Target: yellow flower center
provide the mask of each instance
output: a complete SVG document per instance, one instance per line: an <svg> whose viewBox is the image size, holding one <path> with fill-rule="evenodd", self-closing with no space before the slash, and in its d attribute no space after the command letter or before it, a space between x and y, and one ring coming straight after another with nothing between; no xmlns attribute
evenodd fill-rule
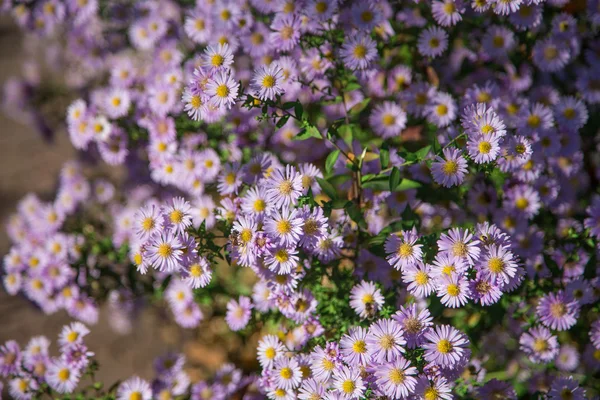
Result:
<svg viewBox="0 0 600 400"><path fill-rule="evenodd" d="M564 117L568 119L572 119L575 117L576 113L574 109L572 108L566 108L563 112Z"/></svg>
<svg viewBox="0 0 600 400"><path fill-rule="evenodd" d="M356 45L353 51L353 53L356 58L361 59L365 58L365 57L367 53L367 47L361 44L357 44L359 45Z"/></svg>
<svg viewBox="0 0 600 400"><path fill-rule="evenodd" d="M349 394L353 393L356 388L356 384L351 380L345 380L342 384L342 391L347 394Z"/></svg>
<svg viewBox="0 0 600 400"><path fill-rule="evenodd" d="M394 346L395 342L394 338L391 334L387 334L383 336L382 337L379 342L380 346L385 350L389 350Z"/></svg>
<svg viewBox="0 0 600 400"><path fill-rule="evenodd" d="M275 258L279 263L283 263L288 261L289 259L289 255L286 249L279 249L275 254Z"/></svg>
<svg viewBox="0 0 600 400"><path fill-rule="evenodd" d="M193 264L190 268L190 275L197 278L202 276L203 274L202 267L198 264Z"/></svg>
<svg viewBox="0 0 600 400"><path fill-rule="evenodd" d="M503 271L505 267L505 264L503 260L499 258L495 257L489 259L488 264L488 268L492 273L497 274Z"/></svg>
<svg viewBox="0 0 600 400"><path fill-rule="evenodd" d="M358 353L362 354L366 353L366 342L363 340L358 340L354 342L352 346L352 350L356 353Z"/></svg>
<svg viewBox="0 0 600 400"><path fill-rule="evenodd" d="M426 388L423 394L424 400L437 400L439 399L439 395L438 391L434 388L433 387L430 387Z"/></svg>
<svg viewBox="0 0 600 400"><path fill-rule="evenodd" d="M454 256L459 257L465 257L467 254L467 247L465 243L461 242L458 242L452 245L452 252Z"/></svg>
<svg viewBox="0 0 600 400"><path fill-rule="evenodd" d="M276 82L276 80L274 76L270 75L266 75L263 79L262 83L265 88L271 88L275 86Z"/></svg>
<svg viewBox="0 0 600 400"><path fill-rule="evenodd" d="M444 164L442 168L442 172L446 175L450 176L456 174L458 170L458 163L453 160L449 160L444 163Z"/></svg>
<svg viewBox="0 0 600 400"><path fill-rule="evenodd" d="M279 190L281 194L285 195L289 195L292 192L293 188L292 182L288 180L284 180L286 181L281 182L279 186Z"/></svg>
<svg viewBox="0 0 600 400"><path fill-rule="evenodd" d="M527 123L530 127L537 128L540 124L541 123L541 119L538 115L532 114L527 119Z"/></svg>
<svg viewBox="0 0 600 400"><path fill-rule="evenodd" d="M384 114L382 121L384 126L389 126L387 127L394 125L396 121L396 119L393 115L389 114Z"/></svg>
<svg viewBox="0 0 600 400"><path fill-rule="evenodd" d="M222 55L218 54L215 54L211 56L210 62L213 67L218 67L224 64L224 58Z"/></svg>
<svg viewBox="0 0 600 400"><path fill-rule="evenodd" d="M239 236L242 241L242 242L247 243L252 239L252 232L250 229L246 228L247 229L243 229Z"/></svg>
<svg viewBox="0 0 600 400"><path fill-rule="evenodd" d="M182 211L178 210L172 210L169 216L172 223L177 224L181 223L183 220L184 215Z"/></svg>
<svg viewBox="0 0 600 400"><path fill-rule="evenodd" d="M216 95L219 97L224 98L228 96L230 92L228 86L224 84L222 84L218 86L216 90Z"/></svg>
<svg viewBox="0 0 600 400"><path fill-rule="evenodd" d="M200 97L201 96L195 95L191 97L190 102L192 108L197 109L201 107L202 105L202 101Z"/></svg>
<svg viewBox="0 0 600 400"><path fill-rule="evenodd" d="M436 111L438 115L443 116L447 115L448 111L448 107L444 104L440 104L436 107Z"/></svg>
<svg viewBox="0 0 600 400"><path fill-rule="evenodd" d="M487 154L491 151L492 147L492 145L488 142L483 141L479 143L478 148L479 152L482 154Z"/></svg>
<svg viewBox="0 0 600 400"><path fill-rule="evenodd" d="M157 252L160 257L165 258L166 258L172 255L173 251L172 246L167 243L163 243L158 246L158 248Z"/></svg>
<svg viewBox="0 0 600 400"><path fill-rule="evenodd" d="M537 338L534 342L533 347L536 352L542 352L547 350L548 348L548 343L545 339L541 338Z"/></svg>
<svg viewBox="0 0 600 400"><path fill-rule="evenodd" d="M417 283L417 284L421 286L427 284L429 280L429 279L428 275L424 272L422 271L418 271L415 275L415 280Z"/></svg>
<svg viewBox="0 0 600 400"><path fill-rule="evenodd" d="M58 373L58 377L60 381L64 382L68 380L70 376L70 372L69 370L65 368L66 369L61 369Z"/></svg>
<svg viewBox="0 0 600 400"><path fill-rule="evenodd" d="M452 283L447 286L447 292L450 296L455 297L459 295L460 293L460 289L458 285Z"/></svg>
<svg viewBox="0 0 600 400"><path fill-rule="evenodd" d="M129 397L129 400L142 400L142 398L143 398L141 393L137 391L133 392L132 392Z"/></svg>
<svg viewBox="0 0 600 400"><path fill-rule="evenodd" d="M292 369L288 367L283 367L280 372L280 376L285 379L289 379L292 377L293 373Z"/></svg>
<svg viewBox="0 0 600 400"><path fill-rule="evenodd" d="M515 203L516 207L521 210L525 210L529 205L529 201L525 198L523 197L521 197L517 199Z"/></svg>
<svg viewBox="0 0 600 400"><path fill-rule="evenodd" d="M395 385L399 385L405 381L405 375L403 371L399 369L395 369L390 370L388 377L391 382Z"/></svg>
<svg viewBox="0 0 600 400"><path fill-rule="evenodd" d="M551 315L557 318L559 318L563 316L567 313L567 309L565 305L562 303L555 303L550 306L550 311Z"/></svg>
<svg viewBox="0 0 600 400"><path fill-rule="evenodd" d="M449 353L453 350L453 346L450 341L446 339L443 339L439 341L437 345L437 349L440 353L445 354Z"/></svg>

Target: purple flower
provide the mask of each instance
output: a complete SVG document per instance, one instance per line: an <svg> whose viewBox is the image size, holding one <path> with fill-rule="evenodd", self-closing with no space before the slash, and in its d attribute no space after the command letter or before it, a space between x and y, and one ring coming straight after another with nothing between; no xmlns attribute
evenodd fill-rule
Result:
<svg viewBox="0 0 600 400"><path fill-rule="evenodd" d="M586 392L583 388L579 387L578 382L571 377L558 377L552 382L548 396L548 400L561 400L566 398L573 400L586 400Z"/></svg>
<svg viewBox="0 0 600 400"><path fill-rule="evenodd" d="M391 234L387 239L385 243L385 250L388 255L387 259L390 264L395 268L403 271L410 266L414 266L418 262L422 261L422 245L416 243L419 238L415 228L411 231L403 231L399 234Z"/></svg>
<svg viewBox="0 0 600 400"><path fill-rule="evenodd" d="M566 296L561 290L556 293L550 293L540 299L537 306L536 313L542 323L549 328L561 331L563 330L567 330L576 323L580 308L579 303L575 300Z"/></svg>
<svg viewBox="0 0 600 400"><path fill-rule="evenodd" d="M457 364L462 358L467 350L469 342L465 335L456 329L448 325L439 325L424 334L427 341L423 346L425 350L425 359L441 367L447 367L451 368Z"/></svg>
<svg viewBox="0 0 600 400"><path fill-rule="evenodd" d="M361 370L358 368L350 368L346 366L343 366L333 371L333 388L343 395L343 398L348 400L361 398L365 391L366 387L361 376Z"/></svg>
<svg viewBox="0 0 600 400"><path fill-rule="evenodd" d="M549 363L555 358L558 353L558 342L556 337L552 335L550 331L544 327L540 326L529 329L531 330L522 334L519 340L521 350L527 354L532 362L539 363Z"/></svg>
<svg viewBox="0 0 600 400"><path fill-rule="evenodd" d="M392 361L405 352L404 346L406 345L406 340L404 339L402 326L392 319L380 319L371 325L366 340L368 353L374 362L381 363L387 361Z"/></svg>
<svg viewBox="0 0 600 400"><path fill-rule="evenodd" d="M433 179L439 184L445 187L449 187L461 184L462 183L467 172L467 163L459 150L454 148L446 148L443 152L445 158L436 155L436 161L432 163L431 168Z"/></svg>
<svg viewBox="0 0 600 400"><path fill-rule="evenodd" d="M182 258L183 254L181 242L171 231L164 231L155 235L150 239L150 243L147 249L149 254L149 257L153 267L161 271L173 272L179 270L181 267Z"/></svg>
<svg viewBox="0 0 600 400"><path fill-rule="evenodd" d="M415 377L418 371L415 367L412 367L409 361L400 356L392 362L384 364L375 368L374 376L375 374L378 391L381 395L393 398L405 398L414 392L417 381Z"/></svg>
<svg viewBox="0 0 600 400"><path fill-rule="evenodd" d="M412 304L407 306L401 306L399 310L392 316L392 319L399 323L404 331L404 336L407 342L406 346L409 348L416 348L424 343L424 334L429 331L431 326L433 325L431 316L428 309L424 308L419 311L416 304Z"/></svg>
<svg viewBox="0 0 600 400"><path fill-rule="evenodd" d="M251 300L245 296L240 296L237 302L233 298L228 302L227 306L226 321L229 326L233 331L237 331L243 329L248 323L250 319L251 315L251 311L253 307Z"/></svg>
<svg viewBox="0 0 600 400"><path fill-rule="evenodd" d="M22 357L20 348L17 342L13 340L10 340L0 347L0 376L7 378L11 375L15 374L19 371Z"/></svg>
<svg viewBox="0 0 600 400"><path fill-rule="evenodd" d="M340 51L340 56L345 65L352 70L364 70L368 68L372 62L376 59L377 55L376 43L368 36L364 34L359 34L346 39Z"/></svg>
<svg viewBox="0 0 600 400"><path fill-rule="evenodd" d="M350 292L350 305L357 314L362 318L374 317L377 314L384 302L384 298L380 291L373 282L368 282L363 280L360 284L355 285Z"/></svg>

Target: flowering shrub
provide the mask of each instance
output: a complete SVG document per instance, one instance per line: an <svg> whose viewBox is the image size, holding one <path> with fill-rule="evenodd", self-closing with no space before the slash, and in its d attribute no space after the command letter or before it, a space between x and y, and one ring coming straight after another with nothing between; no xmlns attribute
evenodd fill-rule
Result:
<svg viewBox="0 0 600 400"><path fill-rule="evenodd" d="M5 87L7 104L36 122L45 121L38 107L58 95L73 98L66 111L65 128L82 157L63 166L55 199L45 202L32 193L21 201L7 228L14 245L4 260L3 286L11 295L23 294L48 314L64 309L76 320L60 334L60 357L49 357L47 338L34 338L22 353L14 340L0 348L0 375L8 379L11 396L27 399L49 394L140 400L153 398L228 399L514 399L519 398L584 399L599 396L600 340L598 256L600 232L598 133L600 90L599 1L529 0L339 1L335 0L163 1L46 1L2 4L24 30L57 44L67 76L60 90L47 90L44 79L15 78ZM191 383L180 354L158 361L153 384L135 377L109 387L93 380L97 366L82 339L97 319L100 303L108 302L114 328L126 333L143 304L167 305L176 323L191 330L222 316L231 330L247 340L258 334L255 369L224 364L212 380ZM100 163L121 167L126 176L120 180L87 172Z"/></svg>

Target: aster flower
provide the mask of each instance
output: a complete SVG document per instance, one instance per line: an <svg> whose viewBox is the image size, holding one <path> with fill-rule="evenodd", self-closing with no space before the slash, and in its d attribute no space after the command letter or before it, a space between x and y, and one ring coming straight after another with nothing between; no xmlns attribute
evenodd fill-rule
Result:
<svg viewBox="0 0 600 400"><path fill-rule="evenodd" d="M136 376L125 381L119 385L116 396L118 400L130 400L134 399L139 400L150 400L152 397L152 392L150 384L144 380Z"/></svg>
<svg viewBox="0 0 600 400"><path fill-rule="evenodd" d="M274 32L270 34L270 39L272 42L275 49L280 52L284 52L292 50L299 42L301 33L301 20L296 15L292 14L285 15L277 14L273 20L271 28Z"/></svg>
<svg viewBox="0 0 600 400"><path fill-rule="evenodd" d="M424 335L430 328L433 325L431 317L427 307L418 312L416 304L413 304L401 307L391 318L400 324L404 331L404 336L407 341L407 348L414 348L421 345L424 341Z"/></svg>
<svg viewBox="0 0 600 400"><path fill-rule="evenodd" d="M444 0L442 1L432 1L431 8L433 17L439 25L446 27L456 25L462 18L461 13L465 10L461 8L462 4L461 0L456 1L454 0Z"/></svg>
<svg viewBox="0 0 600 400"><path fill-rule="evenodd" d="M257 69L254 74L252 87L255 94L260 100L274 100L279 95L283 94L282 82L283 84L283 69L275 62L267 66L262 66Z"/></svg>
<svg viewBox="0 0 600 400"><path fill-rule="evenodd" d="M296 358L288 358L287 356L283 356L276 359L274 365L274 383L276 387L288 390L296 388L300 385L302 377L302 373Z"/></svg>
<svg viewBox="0 0 600 400"><path fill-rule="evenodd" d="M183 254L182 249L182 245L178 237L177 237L170 231L164 231L150 238L150 243L147 248L150 261L153 267L161 271L171 272L180 269Z"/></svg>
<svg viewBox="0 0 600 400"><path fill-rule="evenodd" d="M243 329L248 323L250 319L251 315L251 311L253 307L251 300L245 296L240 296L238 301L232 299L228 302L227 306L226 321L228 325L233 331L237 331Z"/></svg>
<svg viewBox="0 0 600 400"><path fill-rule="evenodd" d="M419 36L417 43L418 50L421 55L434 58L439 56L448 48L448 34L442 29L433 25L432 27L422 31Z"/></svg>
<svg viewBox="0 0 600 400"><path fill-rule="evenodd" d="M478 269L498 282L508 283L510 278L514 277L518 266L511 251L505 246L492 245L487 247L487 253L484 254L478 265Z"/></svg>
<svg viewBox="0 0 600 400"><path fill-rule="evenodd" d="M20 348L17 342L13 340L10 340L2 345L0 348L0 376L7 378L11 375L15 375L20 368L22 357Z"/></svg>
<svg viewBox="0 0 600 400"><path fill-rule="evenodd" d="M211 104L218 108L231 108L238 96L239 87L239 83L235 81L231 73L227 71L218 71L208 82L206 85L206 92L210 99Z"/></svg>
<svg viewBox="0 0 600 400"><path fill-rule="evenodd" d="M408 284L407 290L412 294L419 298L423 298L428 297L435 288L435 281L431 272L431 267L427 264L419 262L402 270L402 278L403 282Z"/></svg>
<svg viewBox="0 0 600 400"><path fill-rule="evenodd" d="M58 393L72 393L76 388L80 378L81 374L79 370L70 366L64 361L60 359L54 359L49 365L45 375L45 379L50 387Z"/></svg>
<svg viewBox="0 0 600 400"><path fill-rule="evenodd" d="M459 362L467 348L469 342L465 335L456 329L448 325L439 325L424 334L428 342L422 346L425 350L424 356L426 360L442 367L453 367Z"/></svg>
<svg viewBox="0 0 600 400"><path fill-rule="evenodd" d="M286 349L285 347L277 337L273 335L266 335L260 340L257 348L258 360L264 370L270 368L274 365L274 361L285 353Z"/></svg>
<svg viewBox="0 0 600 400"><path fill-rule="evenodd" d="M366 338L368 333L366 329L359 327L351 327L348 332L349 333L343 335L340 341L340 347L343 359L349 366L357 366L359 365L366 366L370 358L367 351Z"/></svg>
<svg viewBox="0 0 600 400"><path fill-rule="evenodd" d="M477 164L493 162L500 154L500 138L494 135L489 135L487 136L481 136L470 139L467 144L469 155Z"/></svg>
<svg viewBox="0 0 600 400"><path fill-rule="evenodd" d="M192 289L196 289L201 288L206 286L210 283L212 276L212 271L208 262L204 257L199 257L184 267L182 273L182 277L183 281L187 283Z"/></svg>
<svg viewBox="0 0 600 400"><path fill-rule="evenodd" d="M442 304L454 308L462 306L467 303L470 296L469 282L464 275L457 274L453 274L450 276L443 275L435 282L437 283L436 288L437 294L441 299Z"/></svg>
<svg viewBox="0 0 600 400"><path fill-rule="evenodd" d="M298 399L303 400L311 400L317 398L324 398L326 391L326 386L322 383L312 378L304 379L298 391Z"/></svg>
<svg viewBox="0 0 600 400"><path fill-rule="evenodd" d="M384 298L379 289L372 282L362 281L361 283L354 286L350 293L350 305L357 314L362 318L374 317L380 309L384 302Z"/></svg>
<svg viewBox="0 0 600 400"><path fill-rule="evenodd" d="M494 304L499 300L502 295L502 291L498 281L491 278L489 274L478 273L475 278L469 281L470 296L474 301L475 303L479 303L485 306ZM503 284L500 282L502 284L502 288L508 290L508 285ZM510 279L508 283L513 283ZM517 276L515 274L514 280Z"/></svg>
<svg viewBox="0 0 600 400"><path fill-rule="evenodd" d="M191 225L192 221L190 212L191 208L190 203L181 197L174 197L169 205L164 208L164 212L168 218L168 222L171 228L177 233L182 233Z"/></svg>
<svg viewBox="0 0 600 400"><path fill-rule="evenodd" d="M512 399L516 400L517 398L516 392L510 383L497 380L498 379L492 379L487 382L481 387L477 391L477 395L481 398L487 398L498 397L506 399Z"/></svg>
<svg viewBox="0 0 600 400"><path fill-rule="evenodd" d="M440 127L446 127L455 119L457 114L456 103L450 94L442 92L438 92L430 99L430 104L426 106L425 111L428 121Z"/></svg>
<svg viewBox="0 0 600 400"><path fill-rule="evenodd" d="M474 239L474 235L467 230L465 230L458 228L454 228L445 233L441 234L437 244L440 251L448 253L451 256L461 259L471 265L473 265L480 255L479 240Z"/></svg>
<svg viewBox="0 0 600 400"><path fill-rule="evenodd" d="M526 353L531 361L535 363L547 363L552 361L558 353L558 342L556 337L552 335L548 329L542 326L538 326L530 329L530 330L522 334L519 340L521 350Z"/></svg>
<svg viewBox="0 0 600 400"><path fill-rule="evenodd" d="M304 223L303 219L299 216L296 209L290 210L287 208L283 208L282 211L276 211L265 219L265 224L264 228L267 233L278 239L280 244L291 246L297 244L302 233L302 227Z"/></svg>
<svg viewBox="0 0 600 400"><path fill-rule="evenodd" d="M74 322L69 325L65 325L60 333L58 341L62 349L63 349L76 344L81 344L83 339L90 331L85 325L79 322Z"/></svg>
<svg viewBox="0 0 600 400"><path fill-rule="evenodd" d="M403 336L403 332L402 328L396 321L389 319L380 319L371 325L366 339L368 353L374 362L381 363L387 361L389 362L394 360L406 351L404 348L406 341Z"/></svg>
<svg viewBox="0 0 600 400"><path fill-rule="evenodd" d="M580 307L577 301L567 297L561 290L556 293L550 293L540 299L537 306L536 313L542 324L552 329L559 330L559 331L566 330L573 326L577 321Z"/></svg>
<svg viewBox="0 0 600 400"><path fill-rule="evenodd" d="M287 207L290 205L295 205L302 192L302 179L294 167L290 165L286 165L285 169L281 168L275 169L265 183L266 189L266 194L269 200L275 207L280 208Z"/></svg>
<svg viewBox="0 0 600 400"><path fill-rule="evenodd" d="M409 361L400 356L393 361L393 362L381 365L376 369L374 374L376 379L378 390L381 395L388 396L392 398L404 398L413 393L417 382L415 376L418 372L416 368L411 366Z"/></svg>
<svg viewBox="0 0 600 400"><path fill-rule="evenodd" d="M333 377L333 388L341 394L344 399L357 399L361 398L365 391L366 387L361 376L361 372L359 368L350 368L346 366L342 366L341 368L334 370Z"/></svg>
<svg viewBox="0 0 600 400"><path fill-rule="evenodd" d="M218 71L221 70L228 70L233 63L233 55L232 51L230 47L227 43L223 44L220 43L215 47L209 45L204 51L203 60L203 66L210 69Z"/></svg>
<svg viewBox="0 0 600 400"><path fill-rule="evenodd" d="M422 260L422 245L416 243L419 238L415 228L410 231L402 231L400 235L392 234L388 237L385 243L385 250L388 255L387 260L393 267L399 270L403 270L410 266L414 265Z"/></svg>
<svg viewBox="0 0 600 400"><path fill-rule="evenodd" d="M548 395L548 400L558 400L567 398L574 400L586 400L586 392L583 388L579 387L578 382L571 377L559 377L552 382Z"/></svg>
<svg viewBox="0 0 600 400"><path fill-rule="evenodd" d="M377 134L385 139L398 136L405 127L407 119L406 114L399 105L392 102L385 102L376 106L369 117L369 123L375 132Z"/></svg>
<svg viewBox="0 0 600 400"><path fill-rule="evenodd" d="M313 374L313 376L317 381L324 382L328 381L333 371L337 369L341 364L341 354L336 343L329 342L324 350L320 345L315 347L311 354L311 367Z"/></svg>
<svg viewBox="0 0 600 400"><path fill-rule="evenodd" d="M418 378L417 383L415 387L416 399L421 400L451 400L453 399L451 386L444 377L436 377L431 380L428 376L420 375Z"/></svg>
<svg viewBox="0 0 600 400"><path fill-rule="evenodd" d="M433 179L438 183L446 187L449 187L461 184L467 171L467 163L459 150L454 148L446 148L443 152L445 158L442 158L436 155L436 161L432 163L431 168Z"/></svg>
<svg viewBox="0 0 600 400"><path fill-rule="evenodd" d="M343 44L340 52L340 56L345 65L352 70L366 70L377 57L376 43L368 36L364 34L359 34L349 38Z"/></svg>

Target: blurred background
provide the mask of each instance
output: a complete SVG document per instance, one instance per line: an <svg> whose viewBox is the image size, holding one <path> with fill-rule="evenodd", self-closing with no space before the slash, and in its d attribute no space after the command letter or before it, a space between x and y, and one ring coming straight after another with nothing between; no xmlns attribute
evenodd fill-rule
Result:
<svg viewBox="0 0 600 400"><path fill-rule="evenodd" d="M152 360L168 351L185 352L192 381L209 376L224 363L228 353L236 352L240 346L234 341L222 339L227 329L224 323L203 323L198 330L184 330L177 327L163 310L146 306L134 324L131 332L123 335L114 332L108 323L109 314L103 306L98 324L93 327L86 343L95 354L101 366L96 378L110 385L118 379L125 379L134 374L149 380L153 377ZM76 153L64 129L55 133L53 143L47 143L33 127L20 122L0 110L0 220L2 224L0 231L0 258L8 252L10 242L5 230L5 223L10 214L14 212L17 202L26 194L32 191L42 198L49 199L53 197L59 171L64 162L75 157ZM22 296L9 296L0 285L0 344L15 338L23 347L32 336L45 335L54 343L63 325L73 322L64 311L50 316L45 315ZM13 75L22 75L23 63L31 52L21 32L8 17L0 17L0 88ZM249 350L245 357L250 360L254 358L253 350ZM51 350L55 355L57 351L55 346Z"/></svg>

